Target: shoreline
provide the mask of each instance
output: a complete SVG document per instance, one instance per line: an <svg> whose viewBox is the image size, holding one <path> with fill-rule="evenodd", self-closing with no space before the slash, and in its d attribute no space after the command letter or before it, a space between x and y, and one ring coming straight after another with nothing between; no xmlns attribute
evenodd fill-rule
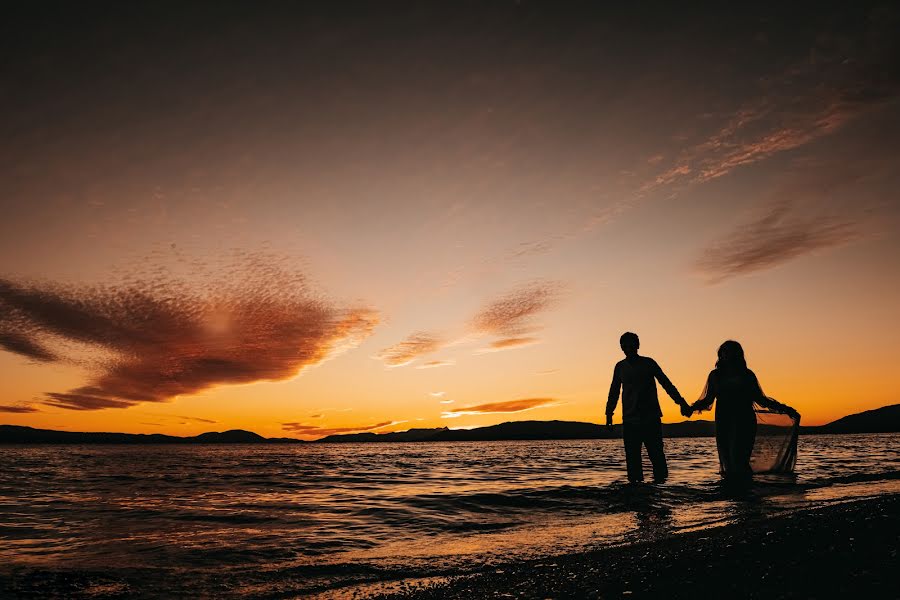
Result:
<svg viewBox="0 0 900 600"><path fill-rule="evenodd" d="M80 568L76 566L6 565L0 571L0 597L47 600L57 598L170 598L174 597L295 599L300 598L345 599L372 598L403 600L507 598L761 598L900 598L900 579L896 575L900 537L900 492L843 501L816 508L801 508L771 516L763 505L747 499L737 522L673 533L649 511L643 526L648 537L640 541L563 554L514 559L499 552L489 557L489 564L474 561L449 568L426 564L401 570L383 570L375 564L346 565L355 573L342 571L337 565L316 567L298 565L272 570L244 567L231 563L199 565L184 564L183 569L110 563L109 568Z"/></svg>
<svg viewBox="0 0 900 600"><path fill-rule="evenodd" d="M770 517L752 518L740 523L679 534L654 541L492 566L486 571L434 581L385 582L379 592L359 590L343 597L388 599L559 598L822 598L843 597L900 598L900 579L897 575L900 540L900 493Z"/></svg>

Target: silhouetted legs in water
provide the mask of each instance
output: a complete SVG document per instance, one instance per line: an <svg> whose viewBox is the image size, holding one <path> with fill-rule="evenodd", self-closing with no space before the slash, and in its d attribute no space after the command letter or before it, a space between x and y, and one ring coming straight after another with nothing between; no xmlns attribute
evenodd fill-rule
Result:
<svg viewBox="0 0 900 600"><path fill-rule="evenodd" d="M724 414L717 415L716 426L716 440L721 470L727 487L739 489L750 485L752 481L752 470L750 462L756 436L757 428L756 415L751 411L747 411L743 414L731 415Z"/></svg>
<svg viewBox="0 0 900 600"><path fill-rule="evenodd" d="M611 429L614 414L621 393L622 405L623 437L625 449L628 478L631 483L644 481L641 457L641 447L645 445L653 467L654 481L658 483L663 481L669 476L663 447L661 421L662 414L657 395L657 382L661 385L672 399L680 406L685 417L690 413L690 407L655 360L638 354L640 343L639 337L633 332L626 332L620 337L619 344L626 358L617 363L614 370L606 407L606 426Z"/></svg>
<svg viewBox="0 0 900 600"><path fill-rule="evenodd" d="M623 438L625 449L628 479L631 483L643 482L643 469L641 451L642 445L646 447L653 469L654 482L659 483L664 482L668 476L668 470L663 445L661 421L654 422L630 423L623 423Z"/></svg>

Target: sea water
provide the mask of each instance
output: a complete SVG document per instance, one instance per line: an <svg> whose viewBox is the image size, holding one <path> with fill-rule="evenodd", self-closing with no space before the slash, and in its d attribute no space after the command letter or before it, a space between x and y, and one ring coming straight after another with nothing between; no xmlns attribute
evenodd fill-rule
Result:
<svg viewBox="0 0 900 600"><path fill-rule="evenodd" d="M160 597L250 595L265 597L289 597L310 593L336 594L370 582L456 574L508 561L603 547L860 498L900 492L900 434L801 436L796 477L759 477L750 495L736 497L721 486L713 438L666 439L665 445L671 474L665 485L626 485L621 440L265 445L0 445L0 577L9 589L65 597L77 586L77 595L99 597L135 594Z"/></svg>

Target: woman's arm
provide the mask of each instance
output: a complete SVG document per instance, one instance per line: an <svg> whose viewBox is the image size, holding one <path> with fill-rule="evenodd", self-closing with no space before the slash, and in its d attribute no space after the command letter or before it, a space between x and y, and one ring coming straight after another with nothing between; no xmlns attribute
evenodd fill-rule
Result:
<svg viewBox="0 0 900 600"><path fill-rule="evenodd" d="M793 418L799 418L799 413L793 408L781 403L770 397L766 396L762 389L757 377L752 371L749 371L753 384L756 398L755 400L757 404L773 412L790 415Z"/></svg>
<svg viewBox="0 0 900 600"><path fill-rule="evenodd" d="M709 375L701 398L694 402L691 408L694 411L702 411L709 410L715 400L717 395L716 376L716 372L712 371Z"/></svg>

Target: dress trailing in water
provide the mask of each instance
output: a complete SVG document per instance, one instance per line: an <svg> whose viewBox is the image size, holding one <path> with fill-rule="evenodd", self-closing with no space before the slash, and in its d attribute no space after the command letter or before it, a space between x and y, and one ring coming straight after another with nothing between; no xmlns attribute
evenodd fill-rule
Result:
<svg viewBox="0 0 900 600"><path fill-rule="evenodd" d="M792 473L796 462L799 415L791 408L765 395L755 374L749 368L725 370L718 368L710 373L703 395L692 407L696 410L707 410L716 402L715 418L717 447L722 475L729 479L749 478L753 473Z"/></svg>

